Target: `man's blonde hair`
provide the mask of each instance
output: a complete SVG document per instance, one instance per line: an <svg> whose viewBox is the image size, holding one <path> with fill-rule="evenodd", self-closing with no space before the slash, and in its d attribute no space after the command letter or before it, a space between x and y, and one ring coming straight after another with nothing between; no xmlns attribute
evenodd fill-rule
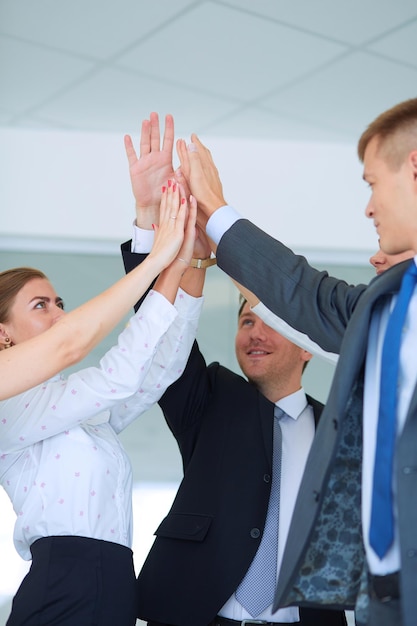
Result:
<svg viewBox="0 0 417 626"><path fill-rule="evenodd" d="M378 153L386 162L388 166L395 170L399 169L410 152L417 149L417 98L413 98L398 104L379 115L367 128L362 134L358 143L358 155L361 162L363 162L366 149L372 139L376 138L378 142Z"/></svg>

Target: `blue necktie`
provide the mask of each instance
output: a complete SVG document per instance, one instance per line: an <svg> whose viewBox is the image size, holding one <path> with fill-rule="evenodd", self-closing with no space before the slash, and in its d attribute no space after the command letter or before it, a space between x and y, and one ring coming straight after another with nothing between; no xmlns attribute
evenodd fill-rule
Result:
<svg viewBox="0 0 417 626"><path fill-rule="evenodd" d="M236 598L252 617L256 617L272 604L275 592L278 545L278 535L280 492L282 441L282 435L279 420L286 414L279 407L275 407L274 416L273 466L272 475L271 491L266 520L262 539L254 558L246 574L235 593Z"/></svg>
<svg viewBox="0 0 417 626"><path fill-rule="evenodd" d="M372 547L381 560L392 544L394 536L394 523L392 489L393 464L396 433L397 392L399 365L399 359L402 331L409 303L417 281L417 268L413 260L404 275L395 305L388 322L382 350L380 388L380 399L373 483L371 517L369 540Z"/></svg>

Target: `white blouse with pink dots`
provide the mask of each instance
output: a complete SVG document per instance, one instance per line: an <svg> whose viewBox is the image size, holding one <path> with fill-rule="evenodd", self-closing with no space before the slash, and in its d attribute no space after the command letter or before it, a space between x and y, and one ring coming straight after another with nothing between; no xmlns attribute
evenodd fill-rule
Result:
<svg viewBox="0 0 417 626"><path fill-rule="evenodd" d="M15 548L24 559L31 560L30 545L39 538L54 535L76 535L111 541L130 547L132 542L132 508L131 503L132 475L130 462L116 434L160 399L167 387L181 375L195 337L203 298L193 298L180 290L174 307L157 291L151 291L119 337L118 343L105 354L97 367L89 367L67 377L57 376L34 388L0 403L0 481L10 498L17 516L14 534Z"/></svg>

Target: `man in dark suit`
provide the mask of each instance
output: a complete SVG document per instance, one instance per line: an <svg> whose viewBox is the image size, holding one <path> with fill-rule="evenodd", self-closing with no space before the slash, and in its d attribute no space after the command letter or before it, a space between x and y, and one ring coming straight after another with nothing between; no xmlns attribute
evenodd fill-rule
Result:
<svg viewBox="0 0 417 626"><path fill-rule="evenodd" d="M217 247L218 265L236 280L255 293L271 311L319 344L322 348L340 355L329 396L306 467L295 509L275 598L275 606L300 605L311 603L356 605L356 623L374 626L415 626L417 607L417 428L417 293L415 289L416 260L402 262L376 278L368 285L350 286L310 267L306 261L225 206L220 182L210 154L195 136L188 152L183 141L179 146L184 171L204 216L201 220ZM375 119L359 139L358 154L364 165L364 178L373 190L365 214L373 219L379 235L381 249L388 254L398 254L410 249L417 250L417 98L395 106ZM404 289L408 284L411 298L405 320L398 324L401 347L389 352L394 344L385 342L385 335L391 335ZM386 405L385 392L391 381L384 375L391 365L385 354L400 362L393 378L395 403L389 413L389 427L379 428ZM381 489L375 486L380 479L378 462L380 445L390 427L394 429L383 443L392 445L382 469L389 478ZM387 509L374 507L380 493L384 493ZM382 546L379 536L390 530ZM373 522L380 522L377 533Z"/></svg>
<svg viewBox="0 0 417 626"><path fill-rule="evenodd" d="M251 312L247 303L243 303L239 314L236 348L237 359L248 380L216 363L207 365L196 343L193 348L186 369L177 384L171 386L161 399L160 404L168 424L179 445L184 467L184 476L171 509L156 531L156 539L138 577L139 617L152 624L184 626L233 625L247 622L280 624L294 623L306 626L343 626L347 622L343 611L290 607L272 615L273 594L277 575L273 574L272 594L265 604L252 612L236 592L254 560L263 536L271 493L280 497L278 545L272 555L273 568L279 569L293 506L322 405L305 394L301 385L302 371L312 355L275 332ZM136 157L130 137L125 139L137 209L136 223L141 227L134 239L143 243L157 218L151 193L142 201L142 194L158 176L158 164L165 160L171 144L171 120L167 119L163 150L159 149L159 125L154 114L142 127L140 160ZM276 405L285 413L278 422L282 440L281 476L278 482L273 477L273 442ZM134 252L144 248L128 242L121 247L127 272L143 259L145 255ZM201 268L191 268L187 271L204 271L204 262Z"/></svg>

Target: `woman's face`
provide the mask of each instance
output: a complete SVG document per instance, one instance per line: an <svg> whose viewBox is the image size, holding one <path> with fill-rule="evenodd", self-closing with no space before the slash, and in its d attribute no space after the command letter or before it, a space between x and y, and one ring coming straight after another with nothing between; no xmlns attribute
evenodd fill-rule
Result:
<svg viewBox="0 0 417 626"><path fill-rule="evenodd" d="M48 280L41 278L33 278L19 291L11 308L8 322L0 324L2 334L8 336L13 344L17 344L38 335L47 330L61 318L65 313L63 309L63 301L56 293L51 284Z"/></svg>

